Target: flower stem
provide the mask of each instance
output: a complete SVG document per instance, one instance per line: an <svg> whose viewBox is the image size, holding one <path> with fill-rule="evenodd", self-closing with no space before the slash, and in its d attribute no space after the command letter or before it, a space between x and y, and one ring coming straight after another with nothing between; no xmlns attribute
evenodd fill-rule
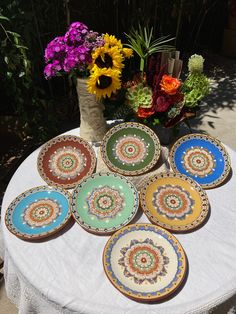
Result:
<svg viewBox="0 0 236 314"><path fill-rule="evenodd" d="M140 70L143 74L144 70L144 66L145 62L144 58L141 58L140 61Z"/></svg>

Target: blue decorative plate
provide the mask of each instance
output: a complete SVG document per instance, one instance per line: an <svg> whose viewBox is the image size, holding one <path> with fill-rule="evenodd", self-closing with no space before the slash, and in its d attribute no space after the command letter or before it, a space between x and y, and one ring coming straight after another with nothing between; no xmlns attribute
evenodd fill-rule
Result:
<svg viewBox="0 0 236 314"><path fill-rule="evenodd" d="M126 296L139 301L155 301L170 295L180 286L184 278L186 270L186 257L183 248L175 237L166 230L151 224L133 224L125 227L116 232L108 241L103 252L103 262L105 273L113 285Z"/></svg>
<svg viewBox="0 0 236 314"><path fill-rule="evenodd" d="M212 188L217 186L223 182L227 177L230 171L230 157L220 141L210 136L203 134L191 134L182 137L175 142L170 152L170 161L172 169L177 172L187 175L196 181L204 188Z"/></svg>
<svg viewBox="0 0 236 314"><path fill-rule="evenodd" d="M72 214L76 221L84 228L88 231L97 234L109 234L114 232L130 222L133 219L137 212L139 204L139 199L138 192L133 183L124 177L115 173L105 172L107 173L96 173L84 179L75 189L72 196L72 204L71 208Z"/></svg>
<svg viewBox="0 0 236 314"><path fill-rule="evenodd" d="M15 198L6 211L5 220L6 225L10 232L11 232L18 237L24 239L38 239L46 237L56 232L62 228L69 219L71 215L69 208L70 208L71 198L70 193L60 188L53 188L46 186L40 186L26 191Z"/></svg>

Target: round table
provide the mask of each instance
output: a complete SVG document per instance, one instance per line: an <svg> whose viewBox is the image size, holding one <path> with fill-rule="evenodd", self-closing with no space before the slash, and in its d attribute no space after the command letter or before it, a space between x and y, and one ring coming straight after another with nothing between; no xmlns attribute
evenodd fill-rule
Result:
<svg viewBox="0 0 236 314"><path fill-rule="evenodd" d="M225 147L231 156L232 174L230 180L221 186L207 191L211 207L209 220L199 229L186 234L176 234L186 253L188 261L188 271L186 280L178 293L166 300L152 304L139 303L129 299L123 295L110 283L103 270L102 255L104 247L109 237L90 234L73 221L57 234L44 240L31 242L22 240L10 233L6 227L3 218L1 224L4 242L5 276L7 294L13 302L17 303L21 313L64 313L115 314L188 313L206 313L216 307L217 313L228 313L222 310L224 305L233 312L236 292L236 229L235 225L236 215L236 174L236 153L228 147ZM46 185L37 171L37 160L39 148L27 157L14 174L5 193L2 206L2 219L5 215L6 209L14 198L25 190L41 185ZM64 134L79 135L79 129L75 129ZM137 222L148 222L147 218L142 214Z"/></svg>

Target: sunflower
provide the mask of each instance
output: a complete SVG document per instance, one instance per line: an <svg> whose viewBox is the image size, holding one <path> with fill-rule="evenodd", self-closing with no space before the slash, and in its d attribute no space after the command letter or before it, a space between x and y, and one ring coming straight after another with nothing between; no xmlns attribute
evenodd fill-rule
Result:
<svg viewBox="0 0 236 314"><path fill-rule="evenodd" d="M119 70L108 68L100 68L96 66L94 66L92 70L87 84L88 86L88 92L96 95L96 97L99 101L102 97L110 97L112 93L114 93L121 88L121 84L120 77L121 72Z"/></svg>
<svg viewBox="0 0 236 314"><path fill-rule="evenodd" d="M114 69L121 70L124 66L122 62L123 61L123 57L118 48L117 47L113 47L109 48L105 46L101 46L103 47L99 47L93 52L92 57L93 61L92 62L92 67L95 65L100 68L110 68Z"/></svg>
<svg viewBox="0 0 236 314"><path fill-rule="evenodd" d="M121 40L118 40L114 35L110 35L107 33L106 33L103 38L105 42L105 46L112 47L116 47L121 50L123 47L122 43L121 45Z"/></svg>
<svg viewBox="0 0 236 314"><path fill-rule="evenodd" d="M133 56L133 50L129 48L124 48L123 47L122 52L125 58L129 58Z"/></svg>

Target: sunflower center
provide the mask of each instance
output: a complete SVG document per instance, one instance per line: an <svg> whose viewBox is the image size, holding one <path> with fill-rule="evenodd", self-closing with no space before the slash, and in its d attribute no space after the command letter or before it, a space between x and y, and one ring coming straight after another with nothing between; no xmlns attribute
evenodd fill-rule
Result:
<svg viewBox="0 0 236 314"><path fill-rule="evenodd" d="M96 87L100 89L104 89L110 86L112 82L112 78L104 75L100 75L102 76L99 76L99 80L96 83Z"/></svg>
<svg viewBox="0 0 236 314"><path fill-rule="evenodd" d="M100 56L97 57L95 63L99 68L105 68L103 67L110 68L113 66L112 58L108 55L110 54L105 53L103 58Z"/></svg>

